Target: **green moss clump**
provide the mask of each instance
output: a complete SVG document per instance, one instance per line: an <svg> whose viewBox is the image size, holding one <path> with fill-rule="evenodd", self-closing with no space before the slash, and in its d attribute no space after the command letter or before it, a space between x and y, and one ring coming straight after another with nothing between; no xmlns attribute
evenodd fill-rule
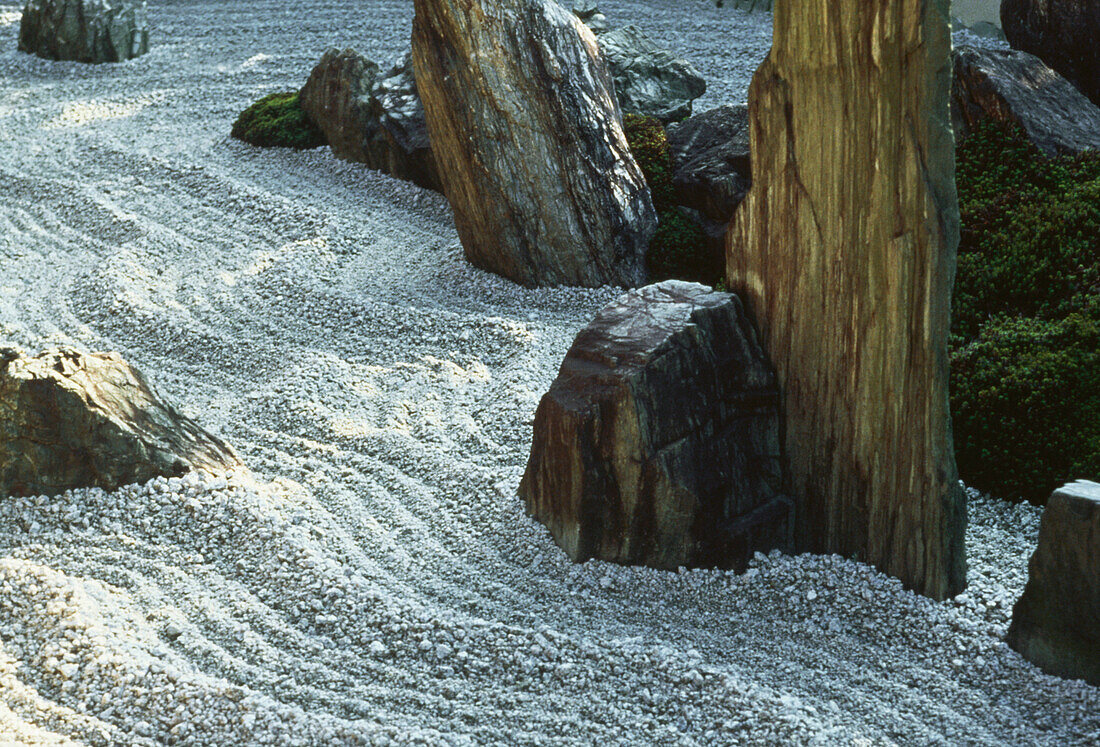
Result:
<svg viewBox="0 0 1100 747"><path fill-rule="evenodd" d="M240 114L233 126L231 133L233 137L259 147L286 147L298 149L310 149L319 147L327 144L325 136L309 118L302 108L298 92L270 94L257 101Z"/></svg>
<svg viewBox="0 0 1100 747"><path fill-rule="evenodd" d="M675 191L672 178L672 162L664 126L656 118L630 114L623 118L624 131L633 156L639 165L650 189L659 220L658 228L650 243L647 255L647 269L651 280L655 282L667 279L681 279L713 285L722 278L721 258L708 257L708 238L697 225L684 216L675 202Z"/></svg>
<svg viewBox="0 0 1100 747"><path fill-rule="evenodd" d="M968 484L1006 498L1041 502L1066 479L1100 479L1100 242L1100 158L1093 156L1046 158L1017 131L987 123L961 142L957 154L957 176L962 224L951 339L952 407L957 457L961 476Z"/></svg>

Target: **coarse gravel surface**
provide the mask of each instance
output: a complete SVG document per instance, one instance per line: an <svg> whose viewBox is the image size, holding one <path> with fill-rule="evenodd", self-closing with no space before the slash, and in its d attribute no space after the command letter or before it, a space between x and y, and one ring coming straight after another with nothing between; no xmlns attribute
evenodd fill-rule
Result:
<svg viewBox="0 0 1100 747"><path fill-rule="evenodd" d="M973 496L969 536L971 589L955 600L934 604L862 564L834 557L758 557L745 575L711 571L673 573L567 561L542 528L525 517L515 492L528 454L533 412L574 335L615 290L526 290L465 264L444 198L315 151L258 150L226 137L236 113L262 94L298 88L326 45L356 46L375 60L395 56L407 47L412 2L335 0L152 1L153 50L137 61L92 67L44 61L14 52L20 6L0 3L0 340L34 351L59 344L120 352L187 414L233 443L256 475L162 480L109 493L82 489L57 498L0 499L0 744L685 744L1095 744L1100 742L1100 689L1043 675L1002 643L1012 603L1023 588L1039 511ZM703 107L743 98L750 75L767 50L770 18L686 0L605 2L612 23L634 22L694 60L713 84Z"/></svg>

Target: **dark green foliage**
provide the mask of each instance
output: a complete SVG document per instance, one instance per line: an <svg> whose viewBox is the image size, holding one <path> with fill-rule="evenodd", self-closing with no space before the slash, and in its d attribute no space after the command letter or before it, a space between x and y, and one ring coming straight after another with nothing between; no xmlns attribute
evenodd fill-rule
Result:
<svg viewBox="0 0 1100 747"><path fill-rule="evenodd" d="M656 118L627 114L623 121L625 134L633 155L641 168L651 192L659 220L659 226L650 244L647 256L647 269L653 282L672 278L693 281L713 285L721 278L722 266L720 259L709 256L709 243L705 234L697 225L685 217L675 202L675 193L672 178L672 164L666 133L662 124Z"/></svg>
<svg viewBox="0 0 1100 747"><path fill-rule="evenodd" d="M309 149L326 145L326 140L323 134L308 117L301 107L298 92L270 94L251 105L240 115L234 124L231 133L233 137L254 145L264 147L288 147L298 149Z"/></svg>
<svg viewBox="0 0 1100 747"><path fill-rule="evenodd" d="M1100 170L1100 157L1044 158L1021 133L986 124L959 144L957 178L963 226L952 325L952 407L960 476L969 484L1005 498L1042 501L1067 479L1100 479Z"/></svg>

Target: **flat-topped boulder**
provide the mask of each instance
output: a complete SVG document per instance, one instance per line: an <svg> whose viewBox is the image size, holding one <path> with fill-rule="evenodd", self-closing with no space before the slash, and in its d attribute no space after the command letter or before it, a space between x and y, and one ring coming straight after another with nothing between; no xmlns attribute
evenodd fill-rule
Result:
<svg viewBox="0 0 1100 747"><path fill-rule="evenodd" d="M989 50L958 46L953 52L955 74L952 92L952 117L956 136L965 135L982 121L991 120L1019 127L1045 155L1076 154L1088 149L1100 151L1100 109L1068 81L1033 55L1015 50Z"/></svg>
<svg viewBox="0 0 1100 747"><path fill-rule="evenodd" d="M89 63L120 62L145 54L149 47L149 27L145 0L28 0L22 14L18 46L19 50L49 59L75 61Z"/></svg>
<svg viewBox="0 0 1100 747"><path fill-rule="evenodd" d="M424 106L432 146L441 179L467 259L475 265L528 286L636 286L645 282L645 251L658 223L649 190L626 142L610 76L593 34L569 11L551 0L416 0L413 30L413 58L417 87Z"/></svg>
<svg viewBox="0 0 1100 747"><path fill-rule="evenodd" d="M67 348L48 351L32 357L11 348L0 349L0 495L54 495L73 488L96 487L112 490L126 484L145 482L157 476L176 477L196 469L217 474L244 467L229 446L159 399L139 372L114 353L83 353Z"/></svg>
<svg viewBox="0 0 1100 747"><path fill-rule="evenodd" d="M580 563L590 558L669 569L684 566L743 567L754 552L787 546L791 503L782 495L776 377L760 346L753 326L738 297L689 282L667 281L628 292L602 310L577 337L536 413L531 456L519 490L528 513L544 524L571 559Z"/></svg>
<svg viewBox="0 0 1100 747"><path fill-rule="evenodd" d="M1029 578L1023 594L1015 606L1007 637L1008 644L1047 673L1067 678L1083 679L1093 685L1100 685L1100 484L1088 481L1078 481L1064 486L1051 495L1042 514L1038 545L1029 563Z"/></svg>

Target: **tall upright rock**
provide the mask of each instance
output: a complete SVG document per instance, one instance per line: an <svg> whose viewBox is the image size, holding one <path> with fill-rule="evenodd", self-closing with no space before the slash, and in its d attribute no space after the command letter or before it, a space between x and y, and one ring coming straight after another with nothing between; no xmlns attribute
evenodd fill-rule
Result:
<svg viewBox="0 0 1100 747"><path fill-rule="evenodd" d="M800 504L795 541L802 550L839 553L871 563L920 592L941 599L965 586L965 499L957 480L949 419L947 340L959 225L948 102L952 71L946 0L776 0L773 49L755 76L749 93L753 186L735 217L727 239L727 273L731 289L744 297L754 314L782 387L788 490Z"/></svg>
<svg viewBox="0 0 1100 747"><path fill-rule="evenodd" d="M613 84L593 35L573 14L551 0L416 0L413 30L413 59L415 74L444 191L454 211L456 226L468 259L476 265L526 285L639 285L645 281L645 252L657 221L648 188L625 140Z"/></svg>
<svg viewBox="0 0 1100 747"><path fill-rule="evenodd" d="M19 50L54 60L69 60L88 63L121 62L147 53L149 48L149 26L145 0L28 0L22 12L19 39Z"/></svg>

